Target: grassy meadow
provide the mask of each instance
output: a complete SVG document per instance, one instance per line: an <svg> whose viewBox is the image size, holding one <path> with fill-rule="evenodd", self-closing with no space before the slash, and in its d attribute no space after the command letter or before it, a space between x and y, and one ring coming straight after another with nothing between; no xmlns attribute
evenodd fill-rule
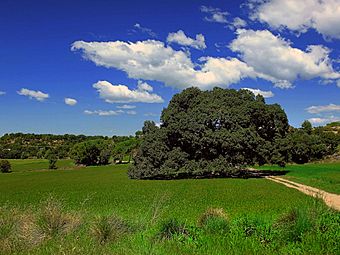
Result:
<svg viewBox="0 0 340 255"><path fill-rule="evenodd" d="M317 163L310 163L301 165L295 164L291 164L286 166L284 170L289 171L284 177L284 178L300 183L321 189L331 193L340 194L340 162L319 162ZM262 166L257 169L270 170L279 170L283 168L276 166Z"/></svg>
<svg viewBox="0 0 340 255"><path fill-rule="evenodd" d="M340 235L339 228L340 221L339 214L328 209L321 203L297 191L264 179L227 179L173 180L169 181L153 180L129 180L126 173L128 165L113 165L97 167L76 168L70 160L62 160L58 162L59 170L47 170L47 160L11 160L13 172L0 175L0 254L165 254L291 254L337 254ZM310 165L306 165L308 169L304 175L308 176ZM292 170L288 177L294 174ZM287 238L281 239L286 234Z"/></svg>

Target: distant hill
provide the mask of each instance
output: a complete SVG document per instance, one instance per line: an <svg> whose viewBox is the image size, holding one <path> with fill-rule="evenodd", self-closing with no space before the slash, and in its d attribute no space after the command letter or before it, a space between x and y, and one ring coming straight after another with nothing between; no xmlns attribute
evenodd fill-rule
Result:
<svg viewBox="0 0 340 255"><path fill-rule="evenodd" d="M340 133L340 121L338 122L334 122L327 124L324 128L325 131L331 131L338 134Z"/></svg>
<svg viewBox="0 0 340 255"><path fill-rule="evenodd" d="M118 142L129 138L116 136L112 137L102 136L93 136L77 135L67 134L63 135L43 134L33 134L13 133L11 134L6 134L0 138L0 158L20 159L31 158L44 158L47 151L50 150L54 150L57 154L59 158L67 158L69 155L70 149L77 143L83 142L89 140L102 139L106 140L111 139L115 142Z"/></svg>

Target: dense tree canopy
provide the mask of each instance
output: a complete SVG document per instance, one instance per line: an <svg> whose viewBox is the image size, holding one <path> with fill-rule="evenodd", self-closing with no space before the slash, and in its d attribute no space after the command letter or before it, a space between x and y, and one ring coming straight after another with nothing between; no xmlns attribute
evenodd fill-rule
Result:
<svg viewBox="0 0 340 255"><path fill-rule="evenodd" d="M72 147L77 143L85 141L97 139L101 139L105 140L109 139L108 137L100 136L71 135L71 134L60 135L44 134L32 134L14 133L12 134L6 134L0 138L0 158L16 159L35 158L48 158L49 153L48 152L52 150L55 152L57 158L69 158Z"/></svg>
<svg viewBox="0 0 340 255"><path fill-rule="evenodd" d="M0 160L0 172L5 173L9 173L11 170L11 165L9 161L7 160Z"/></svg>
<svg viewBox="0 0 340 255"><path fill-rule="evenodd" d="M79 165L93 166L96 165L104 165L108 164L110 159L111 153L110 143L104 140L98 139L97 140L93 140L82 142L77 144L72 148L71 155L72 159L74 159L75 163Z"/></svg>
<svg viewBox="0 0 340 255"><path fill-rule="evenodd" d="M146 122L143 128L144 137L129 173L130 178L169 178L181 175L187 176L223 175L236 171L246 165L263 164L267 162L273 162L278 163L284 160L285 154L281 153L282 149L278 147L279 141L285 138L289 128L288 121L285 113L279 105L267 105L262 96L256 96L249 91L245 90L236 91L227 89L215 88L211 91L202 91L197 88L189 88L174 96L166 109L163 110L161 118L161 127L159 128L152 122Z"/></svg>

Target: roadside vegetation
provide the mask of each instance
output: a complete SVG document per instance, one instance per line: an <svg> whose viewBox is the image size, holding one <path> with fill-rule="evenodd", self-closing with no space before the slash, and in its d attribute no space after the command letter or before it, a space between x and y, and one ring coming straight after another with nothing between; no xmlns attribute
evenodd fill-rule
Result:
<svg viewBox="0 0 340 255"><path fill-rule="evenodd" d="M42 201L41 206L37 209L28 208L24 210L13 207L0 207L0 254L136 254L270 254L339 254L340 250L338 245L340 241L339 229L340 215L327 208L320 202L316 200L311 200L308 207L292 208L274 217L270 220L259 215L228 216L228 209L208 207L200 212L195 221L191 222L176 218L167 218L162 215L163 204L156 201L157 206L143 218L135 219L121 217L114 212L114 207L109 214L91 215L83 209L75 211L66 210L63 203L50 196L46 201Z"/></svg>

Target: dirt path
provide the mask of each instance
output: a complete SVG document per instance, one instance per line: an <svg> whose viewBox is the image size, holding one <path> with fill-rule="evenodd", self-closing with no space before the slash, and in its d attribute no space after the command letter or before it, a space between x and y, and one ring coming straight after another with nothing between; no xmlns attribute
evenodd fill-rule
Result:
<svg viewBox="0 0 340 255"><path fill-rule="evenodd" d="M340 211L340 195L329 193L325 191L312 187L298 183L289 180L274 176L269 176L265 178L281 184L282 184L290 188L293 188L298 190L308 195L319 198L322 198L327 205L332 208L336 210Z"/></svg>

